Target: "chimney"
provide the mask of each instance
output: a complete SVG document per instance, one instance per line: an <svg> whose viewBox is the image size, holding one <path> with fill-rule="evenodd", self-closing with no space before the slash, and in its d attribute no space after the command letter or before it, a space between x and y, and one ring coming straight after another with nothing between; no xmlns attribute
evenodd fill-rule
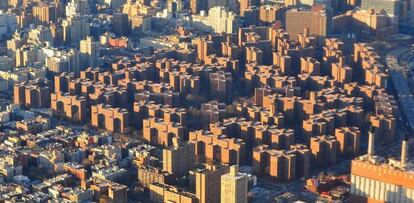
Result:
<svg viewBox="0 0 414 203"><path fill-rule="evenodd" d="M371 126L368 134L369 135L368 146L368 159L371 160L372 160L373 156L375 152L374 148L375 144L375 140L374 127Z"/></svg>
<svg viewBox="0 0 414 203"><path fill-rule="evenodd" d="M407 141L405 138L402 142L401 160L401 168L403 168L403 170L406 166L407 158L408 146Z"/></svg>

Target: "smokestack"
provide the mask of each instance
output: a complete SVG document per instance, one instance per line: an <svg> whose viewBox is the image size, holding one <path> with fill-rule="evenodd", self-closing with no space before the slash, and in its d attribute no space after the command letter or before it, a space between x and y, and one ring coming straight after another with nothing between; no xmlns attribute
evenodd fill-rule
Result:
<svg viewBox="0 0 414 203"><path fill-rule="evenodd" d="M401 160L401 168L403 168L403 170L406 166L407 158L408 146L407 141L405 138L402 142Z"/></svg>
<svg viewBox="0 0 414 203"><path fill-rule="evenodd" d="M368 144L368 159L371 160L372 160L373 156L375 152L374 148L375 144L375 140L374 127L370 127L369 134L368 132L369 137Z"/></svg>

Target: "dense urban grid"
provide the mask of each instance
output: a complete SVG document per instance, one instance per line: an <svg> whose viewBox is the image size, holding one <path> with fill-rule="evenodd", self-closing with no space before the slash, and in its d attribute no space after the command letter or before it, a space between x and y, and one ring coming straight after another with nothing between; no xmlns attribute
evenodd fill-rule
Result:
<svg viewBox="0 0 414 203"><path fill-rule="evenodd" d="M414 138L414 129L414 0L0 0L0 203L25 202L41 203L81 202L228 203L297 202L414 203Z"/></svg>

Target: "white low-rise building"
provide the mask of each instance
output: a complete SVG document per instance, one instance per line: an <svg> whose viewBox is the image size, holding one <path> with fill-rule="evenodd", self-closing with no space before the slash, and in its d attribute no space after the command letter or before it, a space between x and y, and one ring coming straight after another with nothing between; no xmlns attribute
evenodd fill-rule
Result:
<svg viewBox="0 0 414 203"><path fill-rule="evenodd" d="M204 32L227 33L236 33L241 26L241 22L239 17L235 12L229 11L223 7L214 7L209 10L208 15L203 12L200 13L200 15L195 15L188 17L187 21L189 21L190 25L196 29Z"/></svg>

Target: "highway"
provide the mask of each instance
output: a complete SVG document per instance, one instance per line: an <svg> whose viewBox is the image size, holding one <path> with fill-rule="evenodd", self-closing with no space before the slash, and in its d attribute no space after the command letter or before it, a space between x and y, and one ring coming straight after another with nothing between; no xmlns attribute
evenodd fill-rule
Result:
<svg viewBox="0 0 414 203"><path fill-rule="evenodd" d="M406 122L407 126L412 130L414 130L414 97L411 92L406 79L402 72L404 69L400 64L399 60L402 55L411 50L407 48L399 48L390 52L386 57L386 62L389 69L390 76L395 88L398 98L399 103L402 108L401 111L404 115Z"/></svg>

